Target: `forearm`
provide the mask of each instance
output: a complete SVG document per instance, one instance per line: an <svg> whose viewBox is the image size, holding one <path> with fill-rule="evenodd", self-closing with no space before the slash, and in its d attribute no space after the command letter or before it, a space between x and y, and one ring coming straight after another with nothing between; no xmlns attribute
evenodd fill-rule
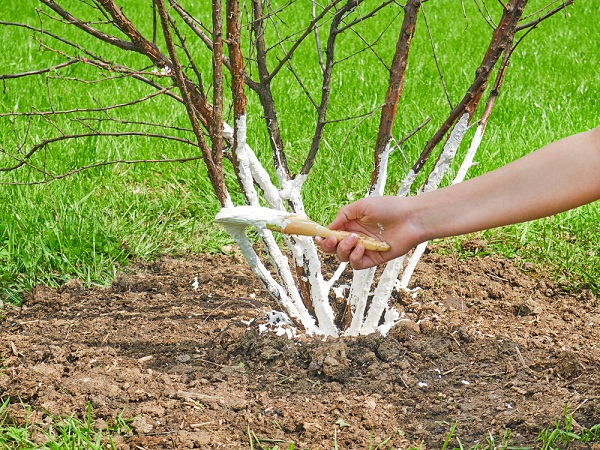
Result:
<svg viewBox="0 0 600 450"><path fill-rule="evenodd" d="M423 229L424 239L429 239L462 234L535 219L558 213L590 202L600 198L600 128L568 137L550 144L506 166L465 182L421 195L415 203L415 211L413 219Z"/></svg>

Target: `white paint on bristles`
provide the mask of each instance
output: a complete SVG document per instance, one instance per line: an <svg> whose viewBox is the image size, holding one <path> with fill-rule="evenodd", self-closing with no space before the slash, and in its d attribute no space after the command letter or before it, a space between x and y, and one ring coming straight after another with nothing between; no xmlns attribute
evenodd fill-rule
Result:
<svg viewBox="0 0 600 450"><path fill-rule="evenodd" d="M215 222L229 225L230 226L242 226L240 227L253 226L260 229L266 228L269 225L284 229L290 222L290 217L295 214L284 211L276 210L259 206L253 206L248 205L244 206L238 206L231 208L222 208L215 218Z"/></svg>

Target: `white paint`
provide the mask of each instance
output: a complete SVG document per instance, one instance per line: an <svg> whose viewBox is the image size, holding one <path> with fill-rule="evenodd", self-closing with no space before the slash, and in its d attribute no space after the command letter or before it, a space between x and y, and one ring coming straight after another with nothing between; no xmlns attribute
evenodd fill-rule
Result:
<svg viewBox="0 0 600 450"><path fill-rule="evenodd" d="M215 222L229 225L230 226L242 226L240 227L253 226L260 229L266 228L268 224L282 229L290 222L289 218L294 215L286 211L276 210L259 206L238 206L236 207L222 208L215 218Z"/></svg>
<svg viewBox="0 0 600 450"><path fill-rule="evenodd" d="M327 283L329 287L330 288L337 282L347 267L348 266L348 262L342 262L338 267L330 279ZM348 284L348 288L350 287Z"/></svg>
<svg viewBox="0 0 600 450"><path fill-rule="evenodd" d="M223 122L222 127L222 135L225 140L229 143L231 143L233 139L234 131L234 130L230 125L225 122Z"/></svg>
<svg viewBox="0 0 600 450"><path fill-rule="evenodd" d="M350 289L350 285L346 284L345 284L333 287L333 291L337 299L338 298L344 299L345 297L345 291Z"/></svg>
<svg viewBox="0 0 600 450"><path fill-rule="evenodd" d="M463 181L465 179L467 172L471 167L475 165L473 162L475 154L476 154L482 140L485 128L484 124L480 123L476 130L470 146L460 167L452 183L452 184L456 184Z"/></svg>
<svg viewBox="0 0 600 450"><path fill-rule="evenodd" d="M289 325L293 325L293 324L289 317L286 313L278 311L271 311L266 314L267 323L270 325L278 325L282 324Z"/></svg>
<svg viewBox="0 0 600 450"><path fill-rule="evenodd" d="M376 183L371 194L373 196L383 196L384 194L387 178L389 159L392 150L389 140L383 151L378 156L378 172L376 175Z"/></svg>
<svg viewBox="0 0 600 450"><path fill-rule="evenodd" d="M363 324L360 329L360 334L369 334L377 330L382 315L388 304L393 289L397 280L398 275L404 263L404 255L391 261L387 264L380 278L374 293L370 308ZM386 320L383 325L388 325ZM391 329L393 323L389 325Z"/></svg>
<svg viewBox="0 0 600 450"><path fill-rule="evenodd" d="M357 336L360 332L363 322L368 297L375 273L376 268L368 268L370 269L358 270L353 271L353 277L348 302L348 306L351 308L352 318L351 324L344 334L350 336Z"/></svg>
<svg viewBox="0 0 600 450"><path fill-rule="evenodd" d="M386 336L389 332L392 327L400 320L400 315L394 307L390 307L386 309L384 317L384 323L378 326L377 330L382 336Z"/></svg>
<svg viewBox="0 0 600 450"><path fill-rule="evenodd" d="M290 180L284 180L282 184L282 188L279 193L279 194L282 199L289 200L297 197L300 193L303 185L307 178L307 175L303 175L299 174L294 179Z"/></svg>
<svg viewBox="0 0 600 450"><path fill-rule="evenodd" d="M447 141L439 158L431 172L427 183L422 190L425 192L433 190L438 188L448 168L452 162L468 128L468 123L470 116L468 113L464 113L453 129Z"/></svg>
<svg viewBox="0 0 600 450"><path fill-rule="evenodd" d="M412 168L402 181L397 196L405 196L409 195L411 187L415 180L417 176L417 175Z"/></svg>
<svg viewBox="0 0 600 450"><path fill-rule="evenodd" d="M417 265L425 251L428 244L428 242L423 242L417 246L411 255L403 272L400 281L399 285L400 289L406 289Z"/></svg>
<svg viewBox="0 0 600 450"><path fill-rule="evenodd" d="M298 334L297 329L285 312L273 311L266 314L267 323L263 324L259 324L259 331L261 334L271 330L273 332L278 336L286 335L288 339L297 338Z"/></svg>
<svg viewBox="0 0 600 450"><path fill-rule="evenodd" d="M279 195L279 192L275 185L273 184L269 175L260 162L255 154L250 147L246 146L250 169L254 180L264 193L265 199L272 209L284 209L283 203Z"/></svg>

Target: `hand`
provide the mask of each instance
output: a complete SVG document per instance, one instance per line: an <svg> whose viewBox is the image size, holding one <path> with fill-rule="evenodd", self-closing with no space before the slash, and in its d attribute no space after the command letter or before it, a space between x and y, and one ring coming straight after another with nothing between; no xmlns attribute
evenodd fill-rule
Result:
<svg viewBox="0 0 600 450"><path fill-rule="evenodd" d="M420 242L420 232L410 219L412 202L411 198L395 197L369 197L345 206L339 210L335 219L328 227L332 229L342 230L364 234L388 243L392 247L388 252L382 252L365 250L364 246L358 242L357 237L352 235L338 242L337 238L317 239L318 243L325 253L336 253L340 261L349 261L353 269L363 269L379 265L404 254Z"/></svg>

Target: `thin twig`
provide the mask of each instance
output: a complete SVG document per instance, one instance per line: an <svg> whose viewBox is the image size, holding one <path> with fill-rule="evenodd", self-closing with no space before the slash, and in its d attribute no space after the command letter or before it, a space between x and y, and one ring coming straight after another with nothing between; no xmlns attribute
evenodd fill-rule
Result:
<svg viewBox="0 0 600 450"><path fill-rule="evenodd" d="M433 38L425 12L425 9L423 5L422 11L425 24L428 34L435 64L439 75L446 98L451 109L455 108L454 107L451 100L449 92L447 88L444 76L441 69L437 55Z"/></svg>
<svg viewBox="0 0 600 450"><path fill-rule="evenodd" d="M79 113L85 113L104 112L115 109L121 108L138 104L171 90L174 86L170 86L138 99L128 102L96 108L75 108L67 110L18 112L0 113L0 117L13 116L18 117L47 116L52 116L65 115Z"/></svg>
<svg viewBox="0 0 600 450"><path fill-rule="evenodd" d="M77 59L73 59L54 66L38 70L24 72L13 74L0 75L0 80L13 79L29 76L47 73L48 72L58 70L76 63L80 61Z"/></svg>
<svg viewBox="0 0 600 450"><path fill-rule="evenodd" d="M541 16L535 20L529 22L521 25L517 27L517 32L527 28L536 27L539 23L555 14L564 9L569 5L573 4L574 0L561 0L561 5Z"/></svg>

